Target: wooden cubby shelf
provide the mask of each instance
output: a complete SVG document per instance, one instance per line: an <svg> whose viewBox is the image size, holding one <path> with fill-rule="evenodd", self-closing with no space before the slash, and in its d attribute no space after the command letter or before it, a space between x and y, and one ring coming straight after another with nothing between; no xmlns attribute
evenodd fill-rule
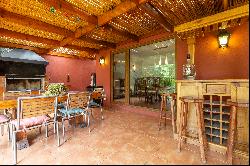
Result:
<svg viewBox="0 0 250 166"><path fill-rule="evenodd" d="M226 103L227 100L230 99L230 96L220 95L203 95L204 99L203 108L205 127L205 131L207 139L207 141L216 144L224 146L226 146L227 141L228 137L228 131L230 116L230 108Z"/></svg>

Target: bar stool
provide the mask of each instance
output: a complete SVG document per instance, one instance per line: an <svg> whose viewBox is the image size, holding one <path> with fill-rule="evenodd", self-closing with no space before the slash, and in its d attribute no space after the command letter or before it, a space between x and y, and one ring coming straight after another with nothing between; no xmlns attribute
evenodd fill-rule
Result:
<svg viewBox="0 0 250 166"><path fill-rule="evenodd" d="M162 99L161 102L160 116L159 123L159 131L161 128L161 123L164 123L165 128L166 126L166 120L170 120L172 121L173 135L176 131L176 127L175 123L176 119L175 115L176 101L176 93L170 93L172 94L167 93L163 93L161 96ZM168 115L167 117L167 97L171 97L170 100L170 105L171 115ZM162 122L163 121L165 122Z"/></svg>
<svg viewBox="0 0 250 166"><path fill-rule="evenodd" d="M206 163L205 150L207 147L207 143L205 135L205 131L203 113L202 106L203 108L203 99L199 98L195 98L190 96L184 96L179 98L181 102L180 120L179 125L179 136L178 149L179 153L181 151L181 147L182 141L186 138L188 138L188 136L186 136L186 131L187 123L188 111L189 113L188 107L190 103L194 103L195 104L197 120L198 132L198 137L200 149L201 157L203 163Z"/></svg>
<svg viewBox="0 0 250 166"><path fill-rule="evenodd" d="M228 99L227 104L231 106L230 115L229 129L228 134L227 151L227 160L229 164L233 164L233 153L235 141L235 137L237 128L237 108L249 108L249 103L247 102L234 102Z"/></svg>

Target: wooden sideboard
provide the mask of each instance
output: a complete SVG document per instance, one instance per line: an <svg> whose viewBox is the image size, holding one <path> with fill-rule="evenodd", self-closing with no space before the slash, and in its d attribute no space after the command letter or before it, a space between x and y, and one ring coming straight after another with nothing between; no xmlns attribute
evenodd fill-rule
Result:
<svg viewBox="0 0 250 166"><path fill-rule="evenodd" d="M202 98L204 99L203 108L205 128L205 131L210 150L218 151L222 153L226 153L226 147L228 136L228 131L230 115L230 106L226 104L227 100L249 103L249 79L227 79L225 80L176 80L177 86L177 118L176 122L177 126L177 134L179 130L180 109L181 107L179 98L183 96L190 96ZM239 151L249 151L248 147L249 143L249 109L245 108L239 108L237 111L237 126L236 146ZM195 137L197 136L197 121L193 104L190 104L189 109L189 113L187 123L187 130L189 131L189 135ZM197 142L195 142L190 139L187 140L188 143L197 144ZM175 139L177 139L179 135L175 134ZM237 154L243 154L242 152ZM249 157L248 155L243 157Z"/></svg>

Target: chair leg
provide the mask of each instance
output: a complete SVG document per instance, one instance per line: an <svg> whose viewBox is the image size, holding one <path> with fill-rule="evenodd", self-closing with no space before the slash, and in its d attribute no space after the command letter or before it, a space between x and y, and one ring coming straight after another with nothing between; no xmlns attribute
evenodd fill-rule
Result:
<svg viewBox="0 0 250 166"><path fill-rule="evenodd" d="M202 122L200 122L204 119L201 119L201 114L202 112L201 107L199 103L197 104L196 102L195 106L196 104L196 108L197 122L199 139L200 147L201 158L203 163L206 163L205 153L204 144L204 138L205 140L203 133L202 126Z"/></svg>
<svg viewBox="0 0 250 166"><path fill-rule="evenodd" d="M233 164L233 155L234 143L235 133L237 129L236 117L237 117L236 107L235 106L231 106L230 115L229 132L227 146L227 161L229 164Z"/></svg>
<svg viewBox="0 0 250 166"><path fill-rule="evenodd" d="M104 120L103 111L102 105L101 107L101 119Z"/></svg>
<svg viewBox="0 0 250 166"><path fill-rule="evenodd" d="M182 129L183 123L182 125L183 121L184 107L185 109L184 104L185 103L181 102L181 110L180 115L179 130L179 136L178 140L179 138L178 142L179 140L178 145L178 152L182 151L181 150L182 136Z"/></svg>
<svg viewBox="0 0 250 166"><path fill-rule="evenodd" d="M3 137L4 133L4 125L1 125L1 134Z"/></svg>
<svg viewBox="0 0 250 166"><path fill-rule="evenodd" d="M56 122L56 126L57 132L58 146L59 148L60 144L60 139L59 128L59 124L57 120Z"/></svg>
<svg viewBox="0 0 250 166"><path fill-rule="evenodd" d="M88 113L88 122L89 134L91 132L90 125L90 115Z"/></svg>
<svg viewBox="0 0 250 166"><path fill-rule="evenodd" d="M16 131L13 131L13 138L12 142L13 146L13 164L16 165L17 163L17 151L16 138Z"/></svg>
<svg viewBox="0 0 250 166"><path fill-rule="evenodd" d="M8 140L11 141L11 135L10 132L11 134L10 128L10 124L8 122L7 126L8 136Z"/></svg>
<svg viewBox="0 0 250 166"><path fill-rule="evenodd" d="M45 136L47 139L48 135L48 125L49 124L45 123L45 130L46 128Z"/></svg>
<svg viewBox="0 0 250 166"><path fill-rule="evenodd" d="M65 131L64 118L62 118L62 125L63 137L63 143L65 140Z"/></svg>
<svg viewBox="0 0 250 166"><path fill-rule="evenodd" d="M176 131L175 130L175 121L174 108L174 103L173 102L175 101L171 100L170 103L171 114L172 120L172 125L173 135L174 135Z"/></svg>
<svg viewBox="0 0 250 166"><path fill-rule="evenodd" d="M54 130L54 135L56 132L56 126L55 122L53 126Z"/></svg>

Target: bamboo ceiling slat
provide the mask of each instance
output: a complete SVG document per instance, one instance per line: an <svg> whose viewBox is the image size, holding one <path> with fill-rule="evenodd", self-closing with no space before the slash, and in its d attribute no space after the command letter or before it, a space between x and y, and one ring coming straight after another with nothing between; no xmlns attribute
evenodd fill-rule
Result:
<svg viewBox="0 0 250 166"><path fill-rule="evenodd" d="M181 0L177 1L173 0L152 0L151 3L162 12L164 16L168 19L171 24L176 25L182 24L190 21L204 17L210 15L220 12L223 8L222 1L220 0Z"/></svg>
<svg viewBox="0 0 250 166"><path fill-rule="evenodd" d="M89 54L88 52L76 50L75 49L71 49L64 47L59 47L57 48L56 48L49 52L51 53L48 53L53 55L60 54L65 54L73 56L81 57L85 57L88 58L93 59L95 58L95 54Z"/></svg>
<svg viewBox="0 0 250 166"><path fill-rule="evenodd" d="M87 25L88 23L83 20L79 19L78 15L70 15L66 12L62 13L62 12L56 10L54 13L50 11L50 6L47 6L42 3L41 4L39 0L0 0L0 6L4 9L10 12L13 12L22 15L48 23L57 26L68 29L74 31L79 27L83 27Z"/></svg>
<svg viewBox="0 0 250 166"><path fill-rule="evenodd" d="M52 47L52 46L47 44L36 42L29 41L27 40L17 39L12 37L0 36L0 40L1 42L5 42L14 44L18 44L25 45L33 47L44 48L48 49Z"/></svg>
<svg viewBox="0 0 250 166"><path fill-rule="evenodd" d="M108 11L112 9L123 1L125 0L65 0L68 2L76 6L82 10L88 13L89 14L98 16L103 14Z"/></svg>
<svg viewBox="0 0 250 166"><path fill-rule="evenodd" d="M105 29L106 28L101 27L99 28L97 28L89 34L87 36L94 39L99 40L105 41L113 43L116 43L126 40L130 39L113 33L111 33L113 32Z"/></svg>
<svg viewBox="0 0 250 166"><path fill-rule="evenodd" d="M154 31L158 29L160 29L160 24L153 18L147 14L143 12L144 11L139 8L132 10L112 20L109 24L114 27L118 29L127 31L135 35L140 36L147 34Z"/></svg>
<svg viewBox="0 0 250 166"><path fill-rule="evenodd" d="M86 47L99 49L103 47L103 46L96 44L87 42L80 39L75 39L72 43L72 45L74 45L82 47Z"/></svg>
<svg viewBox="0 0 250 166"><path fill-rule="evenodd" d="M41 37L56 40L61 41L64 37L65 36L49 32L36 29L34 29L30 27L25 26L12 22L11 23L8 19L2 18L0 18L0 28L1 28L9 30L26 34Z"/></svg>

